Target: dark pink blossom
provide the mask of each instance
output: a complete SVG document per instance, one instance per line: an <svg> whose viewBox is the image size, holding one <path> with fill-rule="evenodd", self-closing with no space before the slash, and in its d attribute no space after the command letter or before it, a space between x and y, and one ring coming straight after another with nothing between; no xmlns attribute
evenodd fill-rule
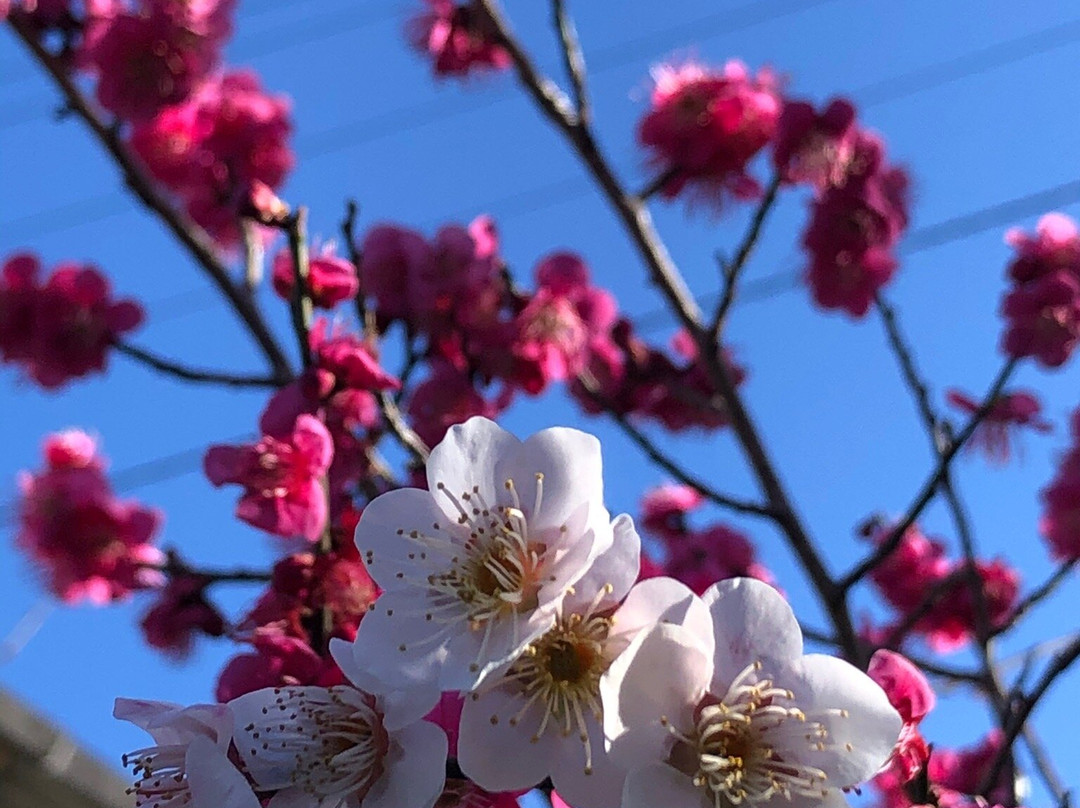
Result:
<svg viewBox="0 0 1080 808"><path fill-rule="evenodd" d="M331 658L317 655L305 641L271 631L256 631L249 640L254 650L234 657L227 663L219 675L215 691L216 701L224 703L250 692L267 687L310 685L329 687L345 683L345 679Z"/></svg>
<svg viewBox="0 0 1080 808"><path fill-rule="evenodd" d="M989 769L1004 744L1004 734L999 728L993 728L976 747L960 750L935 747L928 766L929 779L940 789L955 792L959 795L973 795L978 793L982 783L989 773ZM1008 804L1010 769L1005 766L999 779L985 796L994 804Z"/></svg>
<svg viewBox="0 0 1080 808"><path fill-rule="evenodd" d="M946 591L934 607L916 625L915 630L926 638L931 647L940 652L947 652L960 647L973 637L977 629L976 611L977 605L966 576L959 573L966 568L966 562L957 562L947 573L958 578ZM1017 571L999 558L992 561L977 560L975 565L981 585L988 623L991 629L999 628L1006 624L1015 609L1020 589L1020 580Z"/></svg>
<svg viewBox="0 0 1080 808"><path fill-rule="evenodd" d="M771 584L775 582L770 571L756 560L756 553L752 543L745 535L724 525L716 524L701 530L689 530L680 535L668 534L662 536L668 555L664 563L666 574L683 582L699 595L717 581L737 577L755 578Z"/></svg>
<svg viewBox="0 0 1080 808"><path fill-rule="evenodd" d="M935 706L936 696L924 674L903 655L886 649L880 649L874 653L870 661L867 673L885 692L891 704L899 713L905 724L918 724Z"/></svg>
<svg viewBox="0 0 1080 808"><path fill-rule="evenodd" d="M411 426L420 438L429 446L434 446L442 440L450 426L461 423L476 415L494 419L511 403L513 390L507 387L491 401L479 393L468 376L445 362L437 362L432 365L431 375L412 390L407 403L407 412Z"/></svg>
<svg viewBox="0 0 1080 808"><path fill-rule="evenodd" d="M648 150L652 167L671 178L661 187L664 197L673 198L691 183L713 201L729 194L737 198L751 197L760 193L760 186L747 172L747 163L774 137L781 112L781 104L772 75L764 71L753 77L742 62L731 61L718 71L692 62L681 66L661 65L654 70L655 85L651 99L651 108L638 126L638 142Z"/></svg>
<svg viewBox="0 0 1080 808"><path fill-rule="evenodd" d="M1017 283L1025 283L1062 270L1080 277L1080 233L1075 222L1066 215L1059 213L1049 213L1040 218L1033 237L1017 227L1006 232L1005 241L1017 252L1008 269L1009 277Z"/></svg>
<svg viewBox="0 0 1080 808"><path fill-rule="evenodd" d="M870 573L870 579L888 603L902 613L906 613L918 607L932 587L949 573L950 563L946 557L944 545L939 541L928 537L913 525L903 535L896 549L884 558ZM887 525L882 525L872 535L873 542L879 543L887 537L890 531Z"/></svg>
<svg viewBox="0 0 1080 808"><path fill-rule="evenodd" d="M820 191L843 182L855 153L855 108L848 100L840 98L831 101L821 113L816 112L811 104L801 101L785 101L779 121L773 148L773 163L778 175L784 182L809 184Z"/></svg>
<svg viewBox="0 0 1080 808"><path fill-rule="evenodd" d="M45 443L46 468L38 473L23 472L20 476L19 528L15 543L41 569L53 594L68 604L86 600L98 605L126 598L130 591L160 586L164 579L155 568L165 557L151 542L162 520L159 512L116 499L104 472L105 461L98 455L93 439L83 433L70 431L49 437Z"/></svg>
<svg viewBox="0 0 1080 808"><path fill-rule="evenodd" d="M1006 320L1006 330L1002 338L1001 349L1008 355L1015 358L1032 357L1043 366L1049 368L1058 368L1070 357L1080 338L1080 280L1071 272L1060 270L1042 276L1016 287L1006 295L1002 302L1001 311Z"/></svg>
<svg viewBox="0 0 1080 808"><path fill-rule="evenodd" d="M473 71L506 69L511 63L510 55L497 41L497 34L480 4L474 0L425 0L428 10L409 21L408 30L409 36L415 47L432 58L433 70L437 76L463 76Z"/></svg>
<svg viewBox="0 0 1080 808"><path fill-rule="evenodd" d="M206 599L206 589L210 581L202 575L179 575L171 578L169 582L161 591L156 601L144 615L140 623L145 639L149 645L174 657L182 658L190 654L196 635L219 637L225 633L226 623L220 611Z"/></svg>
<svg viewBox="0 0 1080 808"><path fill-rule="evenodd" d="M1076 448L1077 437L1075 433L1077 411L1074 415L1074 445L1063 458L1054 479L1040 494L1044 509L1039 524L1040 532L1049 544L1053 557L1064 561L1080 559L1080 450Z"/></svg>
<svg viewBox="0 0 1080 808"><path fill-rule="evenodd" d="M218 486L228 483L240 484L246 489L237 506L236 517L254 526L285 538L302 537L310 541L318 540L327 524L327 502L322 480L330 465L333 454L332 439L325 426L316 417L300 414L290 435L283 437L265 436L252 446L212 446L204 458L204 471L213 485Z"/></svg>
<svg viewBox="0 0 1080 808"><path fill-rule="evenodd" d="M409 319L413 309L410 301L408 279L419 273L419 268L431 260L431 249L423 235L407 228L387 224L376 226L369 230L359 247L361 257L359 269L363 294L374 299L379 315L387 320L400 319Z"/></svg>
<svg viewBox="0 0 1080 808"><path fill-rule="evenodd" d="M35 255L28 253L16 253L8 258L0 269L0 359L10 362L28 360L34 355L34 338L35 308L39 293L40 262Z"/></svg>
<svg viewBox="0 0 1080 808"><path fill-rule="evenodd" d="M1043 434L1052 430L1052 424L1040 417L1041 405L1035 394L1026 390L1014 390L999 395L970 439L968 447L982 449L991 462L1006 463L1011 455L1011 441L1019 427L1029 427ZM980 403L959 390L951 389L946 392L946 400L957 409L970 415L979 411Z"/></svg>
<svg viewBox="0 0 1080 808"><path fill-rule="evenodd" d="M493 250L491 223L489 217L479 217L466 228L456 225L449 225L440 229L431 243L427 260L412 266L413 273L408 277L410 301L416 310L417 320L412 325L428 331L429 317L450 314L473 303L475 295L496 278L499 268L497 241Z"/></svg>
<svg viewBox="0 0 1080 808"><path fill-rule="evenodd" d="M670 533L680 534L687 530L685 518L687 513L700 507L705 501L703 495L695 489L687 485L677 484L666 484L648 490L641 499L642 524L647 531L659 535Z"/></svg>
<svg viewBox="0 0 1080 808"><path fill-rule="evenodd" d="M360 288L357 273L351 262L334 254L334 246L328 243L319 252L312 255L309 261L309 274L306 285L313 304L318 307L330 309L339 303L354 298ZM272 280L275 291L286 300L291 300L294 292L295 272L290 251L283 248L273 260Z"/></svg>
<svg viewBox="0 0 1080 808"><path fill-rule="evenodd" d="M334 329L326 319L318 319L312 328L310 338L313 360L317 368L332 375L337 386L357 390L374 391L400 389L400 381L381 367L372 347L354 334L340 329Z"/></svg>

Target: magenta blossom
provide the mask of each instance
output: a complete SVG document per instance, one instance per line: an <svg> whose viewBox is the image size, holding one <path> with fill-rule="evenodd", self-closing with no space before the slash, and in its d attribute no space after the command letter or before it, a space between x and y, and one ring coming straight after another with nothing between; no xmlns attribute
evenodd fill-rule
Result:
<svg viewBox="0 0 1080 808"><path fill-rule="evenodd" d="M463 423L473 416L481 416L492 419L508 407L513 397L513 388L506 387L491 401L480 394L468 376L445 362L432 363L432 374L412 389L407 406L407 411L412 428L429 447L440 443L452 425Z"/></svg>
<svg viewBox="0 0 1080 808"><path fill-rule="evenodd" d="M242 695L267 687L306 685L334 686L345 682L344 677L332 659L320 657L306 641L269 631L256 631L249 640L255 650L232 657L219 675L214 695L218 702L225 703Z"/></svg>
<svg viewBox="0 0 1080 808"><path fill-rule="evenodd" d="M1011 440L1020 427L1029 427L1037 432L1046 433L1052 430L1052 424L1040 417L1041 405L1034 393L1024 390L1015 390L999 395L972 436L969 445L970 449L981 449L992 462L1006 463L1011 455ZM946 391L947 402L955 408L970 415L976 413L980 407L980 403L956 388Z"/></svg>
<svg viewBox="0 0 1080 808"><path fill-rule="evenodd" d="M643 496L641 502L642 518L641 523L647 531L661 536L668 533L680 534L686 531L685 517L687 513L700 507L705 501L703 495L695 489L687 485L677 484L665 484L649 490Z"/></svg>
<svg viewBox="0 0 1080 808"><path fill-rule="evenodd" d="M496 41L496 34L482 7L474 0L459 2L452 0L426 0L427 10L409 21L408 32L415 48L431 57L434 73L438 76L464 76L476 70L501 70L511 66L510 54Z"/></svg>
<svg viewBox="0 0 1080 808"><path fill-rule="evenodd" d="M236 517L256 527L286 538L301 537L314 542L323 534L327 519L327 501L322 479L329 468L333 455L333 442L325 426L316 417L300 414L290 435L281 438L265 436L252 446L211 446L204 459L204 470L211 483L217 486L234 482L246 488L237 506Z"/></svg>
<svg viewBox="0 0 1080 808"><path fill-rule="evenodd" d="M790 184L805 183L821 191L843 182L855 153L855 107L847 99L834 99L819 114L810 103L799 101L785 101L772 151L774 166L781 180Z"/></svg>
<svg viewBox="0 0 1080 808"><path fill-rule="evenodd" d="M1076 276L1080 276L1080 233L1074 220L1061 213L1049 213L1040 218L1034 236L1027 234L1017 227L1006 232L1005 241L1017 252L1008 269L1010 278L1017 283L1025 283L1061 270L1065 270Z"/></svg>
<svg viewBox="0 0 1080 808"><path fill-rule="evenodd" d="M209 583L209 579L199 575L177 575L162 589L156 601L144 615L140 623L145 639L150 646L177 658L184 658L190 653L196 636L200 634L212 637L220 637L225 633L226 627L225 619L219 610L207 600L205 590Z"/></svg>
<svg viewBox="0 0 1080 808"><path fill-rule="evenodd" d="M322 246L322 250L311 256L309 263L309 275L306 283L313 305L330 310L339 303L354 298L359 290L359 281L356 270L348 260L335 255L333 243ZM291 300L294 293L295 275L291 254L286 248L278 253L273 262L272 279L275 291L286 300Z"/></svg>
<svg viewBox="0 0 1080 808"><path fill-rule="evenodd" d="M1015 358L1032 357L1045 368L1057 368L1064 364L1080 341L1080 279L1068 271L1058 270L1016 287L1006 295L1001 304L1001 312L1008 324L1000 345L1005 354Z"/></svg>

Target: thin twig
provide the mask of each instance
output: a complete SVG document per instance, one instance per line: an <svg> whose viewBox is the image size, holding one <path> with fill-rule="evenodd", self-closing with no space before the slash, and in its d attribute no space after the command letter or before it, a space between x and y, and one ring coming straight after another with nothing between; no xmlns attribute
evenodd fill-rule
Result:
<svg viewBox="0 0 1080 808"><path fill-rule="evenodd" d="M312 357L309 337L313 318L313 306L308 285L310 269L306 227L307 217L307 209L300 205L295 212L288 217L285 226L293 265L294 287L290 302L290 313L304 368L311 367Z"/></svg>
<svg viewBox="0 0 1080 808"><path fill-rule="evenodd" d="M729 496L718 491L702 480L684 469L668 456L646 435L617 410L599 393L593 381L584 376L579 376L578 380L589 397L609 415L626 435L658 466L666 471L679 481L689 486L706 498L718 505L741 513L768 517L772 515L767 506Z"/></svg>
<svg viewBox="0 0 1080 808"><path fill-rule="evenodd" d="M146 350L122 341L115 341L114 346L117 351L161 373L190 382L222 385L236 387L277 388L287 383L289 379L252 374L237 374L219 371L211 371L192 368L156 355Z"/></svg>
<svg viewBox="0 0 1080 808"><path fill-rule="evenodd" d="M16 35L45 69L64 96L67 107L83 121L121 169L126 184L141 202L158 217L185 248L223 294L255 340L277 377L291 377L292 371L288 360L257 308L244 289L234 284L213 243L205 231L176 209L129 152L115 126L107 123L82 93L69 73L68 63L50 53L38 37L38 31L22 12L13 9L9 17L9 22Z"/></svg>
<svg viewBox="0 0 1080 808"><path fill-rule="evenodd" d="M1077 565L1077 560L1073 559L1060 564L1044 583L1032 591L1018 603L1008 621L1004 624L994 629L993 635L996 636L1006 631L1013 626L1029 611L1055 592L1060 585L1067 579L1069 574Z"/></svg>
<svg viewBox="0 0 1080 808"><path fill-rule="evenodd" d="M718 341L728 313L735 300L738 281L759 238L768 215L774 204L781 186L780 174L774 174L752 218L748 229L732 261L724 263L722 275L723 285L720 299L714 314L710 330L711 340Z"/></svg>
<svg viewBox="0 0 1080 808"><path fill-rule="evenodd" d="M377 394L380 409L390 431L398 441L413 457L419 464L426 464L430 451L422 439L406 423L393 398L387 391L383 390Z"/></svg>
<svg viewBox="0 0 1080 808"><path fill-rule="evenodd" d="M356 310L360 325L367 340L373 343L377 336L377 330L374 312L368 305L361 269L362 256L356 243L355 230L355 223L360 210L355 200L349 199L346 204L346 212L341 224L341 231L348 257L353 265L358 281L358 290L355 300Z"/></svg>
<svg viewBox="0 0 1080 808"><path fill-rule="evenodd" d="M574 101L577 121L580 126L587 127L591 124L591 109L588 97L586 77L587 73L584 56L573 20L567 10L565 0L552 0L553 19L560 41L563 60L571 85Z"/></svg>
<svg viewBox="0 0 1080 808"><path fill-rule="evenodd" d="M662 191L664 187L680 173L680 169L672 167L665 170L653 178L635 195L638 201L642 203L646 202L656 194Z"/></svg>
<svg viewBox="0 0 1080 808"><path fill-rule="evenodd" d="M206 579L208 583L229 582L269 582L272 578L272 572L268 570L254 570L246 568L218 569L195 567L185 561L173 550L167 550L165 562L158 564L146 564L146 568L162 572L171 577L197 577Z"/></svg>

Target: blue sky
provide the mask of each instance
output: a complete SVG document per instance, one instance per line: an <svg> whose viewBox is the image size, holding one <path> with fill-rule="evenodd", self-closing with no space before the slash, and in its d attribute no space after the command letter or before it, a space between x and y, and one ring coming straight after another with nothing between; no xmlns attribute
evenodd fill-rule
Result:
<svg viewBox="0 0 1080 808"><path fill-rule="evenodd" d="M714 63L734 56L786 75L790 93L818 100L846 92L859 104L861 120L884 134L893 157L914 176L913 232L977 212L943 228L949 242L908 250L890 293L938 404L947 385L980 392L995 372L1007 224L1033 225L1042 209L1021 203L1002 220L993 206L1077 180L1080 20L1067 3L978 2L784 1L683 0L665 3L571 2L588 57L601 144L633 188L647 177L632 135L647 95L650 63L693 55ZM404 43L401 27L415 5L403 0L244 0L229 62L257 68L266 86L294 97L299 162L284 196L311 208L312 234L335 238L346 196L360 200L364 226L389 219L433 232L438 225L490 211L500 225L507 260L522 277L550 250L569 247L585 255L595 275L658 342L672 333L638 259L567 149L506 76L438 83ZM728 339L751 373L743 391L804 518L834 569L846 568L862 551L852 530L869 512L902 512L929 468L927 443L874 318L859 322L815 311L798 285L782 293L740 302L731 315ZM0 38L0 254L29 247L47 262L84 259L103 266L119 291L146 300L149 316L137 342L192 364L246 370L259 368L249 340L163 229L125 194L119 176L75 121L53 122L57 98L6 30ZM184 386L114 357L109 373L50 396L20 382L12 368L0 370L0 502L12 496L16 470L37 465L42 434L72 425L97 432L117 471L252 430L265 396ZM0 666L0 684L28 700L109 761L141 743L140 734L109 718L116 694L189 702L207 699L230 646L205 644L180 667L145 650L134 627L143 602L109 608L58 609L17 658ZM1050 375L1025 365L1017 381L1041 392L1056 433L1025 436L1023 458L1002 470L962 458L958 477L984 555L1006 554L1030 585L1042 581L1052 568L1037 534L1038 494L1067 440L1064 418L1080 401L1076 362ZM189 458L170 465L191 470L131 491L167 513L163 540L206 564L268 563L275 549L267 538L231 518L235 492L214 492ZM633 512L642 489L663 480L607 422L583 417L558 392L516 405L505 424L522 434L557 423L594 430L604 441L610 507ZM723 216L657 204L658 225L695 293L707 295L719 286L712 253L735 244L748 212L734 207ZM663 438L682 462L733 493L755 491L730 434ZM748 270L748 280L798 268L806 197L796 192L784 197ZM1070 741L1080 685L1076 679L1058 685L1035 717L1064 773L1080 771L1080 748ZM731 519L749 532L807 623L825 625L777 535L760 522ZM0 637L44 597L28 565L12 549L0 565ZM1000 648L1005 656L1077 627L1075 579ZM559 70L545 3L510 1L507 10L543 69ZM942 744L970 742L984 729L984 714L960 694L929 719L928 734ZM924 524L956 547L946 513L934 506ZM1074 188L1047 200L1046 208L1080 214ZM266 293L262 299L281 335L287 335L286 312ZM225 599L239 609L257 593L238 588Z"/></svg>

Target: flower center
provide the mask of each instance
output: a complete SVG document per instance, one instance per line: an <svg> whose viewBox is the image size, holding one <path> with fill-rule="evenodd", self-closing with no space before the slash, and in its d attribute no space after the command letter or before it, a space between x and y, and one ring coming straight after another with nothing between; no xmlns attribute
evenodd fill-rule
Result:
<svg viewBox="0 0 1080 808"><path fill-rule="evenodd" d="M754 663L742 671L721 701L708 694L695 711L695 724L691 733L684 735L668 725L677 741L668 760L669 764L692 777L694 785L703 790L717 808L763 803L779 796L789 800L796 796L819 798L828 795L826 772L804 760L808 753L826 748L827 731L821 723L810 719L796 706L794 693L775 687L771 679L758 676L761 663Z"/></svg>
<svg viewBox="0 0 1080 808"><path fill-rule="evenodd" d="M153 746L126 754L122 758L124 767L131 766L133 775L137 778L132 787L127 788L126 793L135 795L135 808L182 808L191 804L191 796L188 786L185 768L186 745Z"/></svg>
<svg viewBox="0 0 1080 808"><path fill-rule="evenodd" d="M250 753L254 757L263 755L288 768L293 785L319 798L357 796L360 801L383 772L383 761L388 749L388 737L382 725L382 715L375 709L374 698L349 686L336 686L329 688L311 687L275 690L275 704L262 709L267 721L263 724L250 724L244 728L251 743Z"/></svg>

